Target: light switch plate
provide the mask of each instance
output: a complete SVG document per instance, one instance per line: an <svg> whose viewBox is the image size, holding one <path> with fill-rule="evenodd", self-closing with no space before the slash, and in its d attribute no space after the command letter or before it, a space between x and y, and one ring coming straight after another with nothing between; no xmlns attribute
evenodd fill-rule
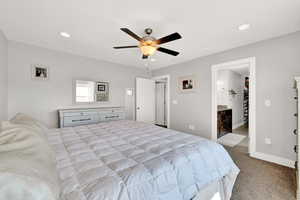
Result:
<svg viewBox="0 0 300 200"><path fill-rule="evenodd" d="M173 100L172 102L175 106L176 104L177 106L178 102L177 100Z"/></svg>

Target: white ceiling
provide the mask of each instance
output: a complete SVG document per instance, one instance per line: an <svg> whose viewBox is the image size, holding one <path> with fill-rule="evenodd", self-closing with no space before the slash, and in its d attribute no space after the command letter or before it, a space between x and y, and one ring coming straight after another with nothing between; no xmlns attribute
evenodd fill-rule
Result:
<svg viewBox="0 0 300 200"><path fill-rule="evenodd" d="M275 37L300 30L300 0L185 0L153 0L149 1L133 0L0 0L0 27L4 32L9 40L14 40L52 49L113 62L131 66L145 67L146 63L150 69L154 69L186 61L203 56L266 39ZM138 43L118 29L122 27L127 27L137 34L142 35L145 28L150 27L154 29L153 36L159 38L174 32L179 32L184 38L161 46L182 52L179 56L175 57L158 52L153 56L157 61L142 61L139 49L115 50L111 48L116 45L134 45ZM251 29L243 32L237 30L237 26L244 23L251 23ZM69 33L73 36L69 39L58 36L62 30Z"/></svg>

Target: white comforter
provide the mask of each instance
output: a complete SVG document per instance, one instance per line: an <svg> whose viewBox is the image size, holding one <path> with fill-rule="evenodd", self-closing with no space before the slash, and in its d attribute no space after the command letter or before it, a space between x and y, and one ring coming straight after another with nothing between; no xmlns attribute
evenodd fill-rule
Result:
<svg viewBox="0 0 300 200"><path fill-rule="evenodd" d="M232 187L236 176L228 176L233 174L237 175L239 171L224 148L220 145L205 139L168 129L161 128L153 125L131 121L114 121L90 125L59 129L54 129L48 133L48 138L50 143L55 149L57 160L57 166L62 184L62 191L63 195L66 200L187 200L191 199L205 186L214 181L219 180L227 176L232 177L224 188L226 195L226 200L230 198Z"/></svg>

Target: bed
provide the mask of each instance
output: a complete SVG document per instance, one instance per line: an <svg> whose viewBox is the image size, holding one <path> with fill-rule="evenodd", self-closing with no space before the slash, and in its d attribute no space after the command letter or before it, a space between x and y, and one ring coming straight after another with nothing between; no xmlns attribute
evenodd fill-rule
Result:
<svg viewBox="0 0 300 200"><path fill-rule="evenodd" d="M56 129L47 132L48 141L55 151L58 171L62 189L61 193L64 200L192 200L230 200L232 189L239 170L236 166L227 152L222 146L206 139L140 122L121 120L81 126Z"/></svg>

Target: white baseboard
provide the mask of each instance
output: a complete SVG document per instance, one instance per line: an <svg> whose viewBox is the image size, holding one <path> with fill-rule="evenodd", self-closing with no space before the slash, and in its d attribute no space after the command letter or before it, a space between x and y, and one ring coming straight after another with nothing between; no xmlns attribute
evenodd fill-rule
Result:
<svg viewBox="0 0 300 200"><path fill-rule="evenodd" d="M294 164L295 162L295 161L280 157L272 155L259 152L253 152L255 153L250 153L250 156L254 158L255 158L269 162L270 162L280 165L285 166L291 168L295 168Z"/></svg>
<svg viewBox="0 0 300 200"><path fill-rule="evenodd" d="M232 125L232 129L236 129L237 128L244 125L244 122L243 122L236 124Z"/></svg>

